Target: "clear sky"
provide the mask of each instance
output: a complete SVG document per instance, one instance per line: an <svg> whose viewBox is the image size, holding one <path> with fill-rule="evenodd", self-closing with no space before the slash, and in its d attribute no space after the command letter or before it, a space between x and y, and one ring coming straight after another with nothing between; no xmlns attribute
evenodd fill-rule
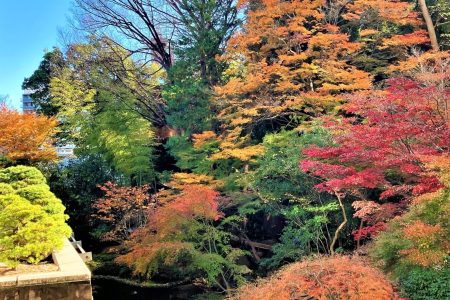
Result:
<svg viewBox="0 0 450 300"><path fill-rule="evenodd" d="M71 0L0 0L0 95L9 94L11 103L16 108L21 108L21 85L25 77L29 77L38 66L46 49L51 50L53 46L57 45L58 28L66 26Z"/></svg>

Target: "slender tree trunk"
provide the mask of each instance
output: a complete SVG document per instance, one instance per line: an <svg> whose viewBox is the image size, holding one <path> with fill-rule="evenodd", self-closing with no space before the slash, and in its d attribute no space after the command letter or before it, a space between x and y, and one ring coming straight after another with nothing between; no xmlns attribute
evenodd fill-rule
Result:
<svg viewBox="0 0 450 300"><path fill-rule="evenodd" d="M436 33L433 22L429 13L428 6L427 8L426 0L418 0L424 20L425 20L428 32L431 42L432 48L435 52L440 50L437 38Z"/></svg>
<svg viewBox="0 0 450 300"><path fill-rule="evenodd" d="M361 218L359 229L359 234L360 234L363 227L363 224L364 222ZM359 238L357 240L357 249L361 248L360 247L361 242L361 238L359 235Z"/></svg>
<svg viewBox="0 0 450 300"><path fill-rule="evenodd" d="M346 224L348 220L347 219L345 208L343 202L343 196L341 193L337 192L335 192L335 194L338 200L341 210L343 218L343 221L336 230L330 246L330 254L333 255L335 254L334 249L336 243L339 237L341 231L342 231Z"/></svg>

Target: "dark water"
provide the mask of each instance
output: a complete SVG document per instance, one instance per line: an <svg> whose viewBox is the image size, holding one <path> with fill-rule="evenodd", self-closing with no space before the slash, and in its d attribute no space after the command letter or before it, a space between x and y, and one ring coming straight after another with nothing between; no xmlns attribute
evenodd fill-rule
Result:
<svg viewBox="0 0 450 300"><path fill-rule="evenodd" d="M199 295L205 291L193 285L187 285L169 288L141 288L132 286L114 281L103 279L93 279L92 282L94 300L169 300L194 299L196 295Z"/></svg>

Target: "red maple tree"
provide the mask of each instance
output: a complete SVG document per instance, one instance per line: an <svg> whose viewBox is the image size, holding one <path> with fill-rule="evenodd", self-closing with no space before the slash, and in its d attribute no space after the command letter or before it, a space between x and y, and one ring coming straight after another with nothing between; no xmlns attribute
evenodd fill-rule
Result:
<svg viewBox="0 0 450 300"><path fill-rule="evenodd" d="M303 151L309 159L300 162L301 169L323 179L323 182L315 186L318 190L335 194L343 207L342 200L348 194L366 201L359 203L371 205L374 210L369 210L363 206L356 207L360 212L355 215L368 224L369 228L361 226L355 237L359 239L382 229L381 223L390 217L388 216L381 217L376 215L381 212L385 214L387 210L375 207L372 201L391 202L400 207L411 197L438 190L442 185L437 177L429 173L424 165L423 158L448 156L450 149L450 130L448 124L450 114L448 109L450 90L448 86L442 86L442 76L438 82L425 82L404 78L395 78L388 81L389 87L382 91L376 91L349 96L349 102L344 107L344 117L337 121L332 119L324 124L335 134L335 145L330 147L310 147ZM343 209L344 226L347 220ZM393 214L397 211L390 209Z"/></svg>

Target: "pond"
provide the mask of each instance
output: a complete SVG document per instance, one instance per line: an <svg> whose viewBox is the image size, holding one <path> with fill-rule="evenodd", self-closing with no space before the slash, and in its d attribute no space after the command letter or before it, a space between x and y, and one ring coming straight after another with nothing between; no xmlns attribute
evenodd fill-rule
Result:
<svg viewBox="0 0 450 300"><path fill-rule="evenodd" d="M205 291L201 288L191 284L167 288L147 288L137 287L111 280L105 279L96 279L95 277L92 279L93 295L94 300L162 300L171 300L192 299L197 295L201 294Z"/></svg>

